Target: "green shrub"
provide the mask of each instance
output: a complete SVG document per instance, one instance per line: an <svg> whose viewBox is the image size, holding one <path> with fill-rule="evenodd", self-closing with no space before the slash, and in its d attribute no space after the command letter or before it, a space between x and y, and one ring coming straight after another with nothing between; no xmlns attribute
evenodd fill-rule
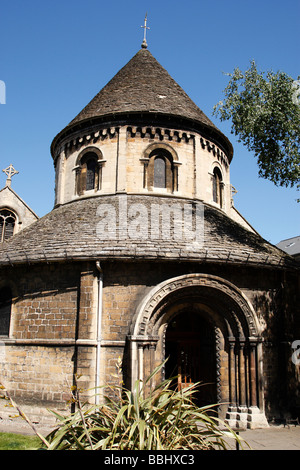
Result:
<svg viewBox="0 0 300 470"><path fill-rule="evenodd" d="M148 397L144 392L145 386L160 369L162 365L143 383L137 381L133 391L126 390L122 386L113 388L115 395L107 394L102 405L94 406L81 405L77 388L75 392L78 409L75 413L67 417L62 416L55 413L60 422L59 426L46 438L50 444L49 450L150 450L197 450L224 449L228 448L228 438L233 438L234 442L239 441L239 437L227 426L218 419L214 406L197 407L193 399L199 384L192 385L180 391L172 389L172 380L164 380Z"/></svg>

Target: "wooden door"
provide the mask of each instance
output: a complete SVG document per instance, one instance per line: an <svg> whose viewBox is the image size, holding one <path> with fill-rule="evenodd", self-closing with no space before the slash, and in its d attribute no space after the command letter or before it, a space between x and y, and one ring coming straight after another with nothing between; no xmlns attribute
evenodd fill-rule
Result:
<svg viewBox="0 0 300 470"><path fill-rule="evenodd" d="M179 390L184 388L193 383L200 382L202 384L199 388L198 396L199 404L204 405L211 404L216 402L216 371L215 348L215 341L213 329L207 322L200 318L195 318L191 323L187 317L185 317L185 322L178 321L176 326L168 328L166 335L166 357L168 357L166 368L166 377L176 377L176 383Z"/></svg>

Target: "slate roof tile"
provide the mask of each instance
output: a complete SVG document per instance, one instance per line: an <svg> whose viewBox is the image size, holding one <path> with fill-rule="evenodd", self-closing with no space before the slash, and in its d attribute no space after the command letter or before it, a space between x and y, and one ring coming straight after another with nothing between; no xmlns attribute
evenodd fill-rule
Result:
<svg viewBox="0 0 300 470"><path fill-rule="evenodd" d="M100 117L110 119L114 116L137 113L149 113L187 119L201 125L217 134L229 149L230 156L232 156L232 146L230 142L214 124L192 100L154 57L148 49L141 48L134 56L100 91L68 125L54 139L52 145L52 155L57 141L77 125L90 124L92 120Z"/></svg>
<svg viewBox="0 0 300 470"><path fill-rule="evenodd" d="M295 261L288 255L266 241L258 235L250 232L228 217L221 211L208 205L204 205L204 237L203 244L192 244L184 238L177 240L173 238L166 238L162 237L155 239L151 238L150 232L142 239L131 239L129 235L125 239L119 239L117 230L115 239L111 239L112 232L107 231L107 236L100 236L97 232L97 224L100 219L97 210L100 204L110 204L118 210L119 196L101 196L87 199L80 199L56 208L8 241L0 244L0 265L18 264L69 260L122 259L161 259L242 264L247 265L295 267ZM178 198L174 199L150 196L135 196L128 196L128 204L133 203L145 204L149 209L151 203L171 204L180 202ZM180 203L187 204L186 199Z"/></svg>

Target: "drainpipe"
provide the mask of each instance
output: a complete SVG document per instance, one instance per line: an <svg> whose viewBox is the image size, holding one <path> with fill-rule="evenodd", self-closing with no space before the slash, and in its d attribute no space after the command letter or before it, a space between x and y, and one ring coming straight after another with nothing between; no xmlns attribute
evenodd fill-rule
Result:
<svg viewBox="0 0 300 470"><path fill-rule="evenodd" d="M99 400L100 372L100 365L101 343L101 338L102 334L101 330L102 318L102 304L103 282L103 272L99 261L96 262L96 267L99 273L98 282L98 295L97 318L97 335L96 358L96 378L95 382L96 390L96 396L95 400L96 404L99 404Z"/></svg>

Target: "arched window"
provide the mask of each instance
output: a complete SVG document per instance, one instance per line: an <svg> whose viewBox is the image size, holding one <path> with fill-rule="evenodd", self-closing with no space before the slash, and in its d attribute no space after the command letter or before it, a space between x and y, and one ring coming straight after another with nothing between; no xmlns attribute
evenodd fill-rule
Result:
<svg viewBox="0 0 300 470"><path fill-rule="evenodd" d="M96 167L97 163L95 159L96 158L91 157L93 158L89 158L86 163L86 190L90 190L95 189L95 183Z"/></svg>
<svg viewBox="0 0 300 470"><path fill-rule="evenodd" d="M220 170L216 167L213 172L213 201L218 204L219 204L221 208L223 204L223 189L222 176Z"/></svg>
<svg viewBox="0 0 300 470"><path fill-rule="evenodd" d="M7 286L0 288L0 336L9 336L10 320L11 316L12 294L10 288Z"/></svg>
<svg viewBox="0 0 300 470"><path fill-rule="evenodd" d="M101 189L101 165L98 164L98 155L94 152L86 152L82 157L79 162L77 169L76 178L76 191L78 195L82 195L86 191L88 191Z"/></svg>
<svg viewBox="0 0 300 470"><path fill-rule="evenodd" d="M157 156L154 160L154 182L153 186L157 188L166 188L166 162L165 158L161 156Z"/></svg>
<svg viewBox="0 0 300 470"><path fill-rule="evenodd" d="M175 162L171 152L164 148L158 147L146 154L146 157L141 159L141 160L144 165L144 187L149 190L164 189L172 193L178 190L178 161Z"/></svg>
<svg viewBox="0 0 300 470"><path fill-rule="evenodd" d="M0 242L6 241L7 240L13 236L15 224L16 222L16 215L11 211L7 209L3 209L1 210L0 211Z"/></svg>

